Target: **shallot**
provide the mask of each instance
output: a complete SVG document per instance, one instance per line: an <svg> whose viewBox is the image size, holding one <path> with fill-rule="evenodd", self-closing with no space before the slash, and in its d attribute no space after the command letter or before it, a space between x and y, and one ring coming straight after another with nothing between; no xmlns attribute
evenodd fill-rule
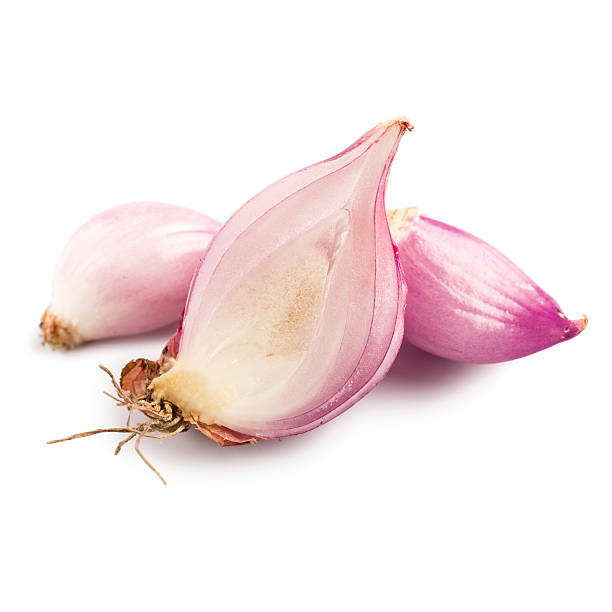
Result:
<svg viewBox="0 0 612 612"><path fill-rule="evenodd" d="M71 348L85 341L142 333L162 327L177 321L182 311L193 271L220 223L203 214L183 207L151 202L122 204L94 216L75 233L65 247L56 268L50 304L43 315L40 326L44 344L48 344L53 348Z"/></svg>
<svg viewBox="0 0 612 612"><path fill-rule="evenodd" d="M341 154L284 178L257 195L235 213L214 238L194 277L186 303L177 355L151 383L149 389L153 405L172 404L183 419L201 427L218 426L255 438L277 438L310 430L346 410L380 381L394 360L402 339L405 287L387 224L384 196L388 172L401 137L410 126L404 118L377 125Z"/></svg>
<svg viewBox="0 0 612 612"><path fill-rule="evenodd" d="M404 336L412 344L435 355L463 362L488 363L506 361L528 355L574 337L584 329L587 323L586 315L576 321L568 320L555 300L537 285L513 263L495 248L473 235L425 216L420 216L416 208L387 211L392 234L397 245L408 288L405 317Z"/></svg>

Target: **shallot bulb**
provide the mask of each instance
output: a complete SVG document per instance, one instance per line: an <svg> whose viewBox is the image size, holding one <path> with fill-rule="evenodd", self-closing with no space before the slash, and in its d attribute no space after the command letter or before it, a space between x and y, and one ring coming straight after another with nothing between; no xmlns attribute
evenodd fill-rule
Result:
<svg viewBox="0 0 612 612"><path fill-rule="evenodd" d="M44 343L56 348L69 348L86 341L141 333L159 328L178 320L184 304L193 271L212 237L220 227L219 223L203 214L182 207L158 203L145 202L121 205L98 214L82 226L72 237L62 252L54 277L51 300L40 324Z"/></svg>
<svg viewBox="0 0 612 612"><path fill-rule="evenodd" d="M471 234L419 214L416 208L388 211L391 232L397 245L408 288L404 332L406 340L425 351L453 360L475 363L492 363L520 358L577 336L587 325L586 316L574 321L568 319L554 299L539 287L506 257L490 245Z"/></svg>
<svg viewBox="0 0 612 612"><path fill-rule="evenodd" d="M192 424L222 445L276 438L307 432L340 414L369 392L386 374L402 342L405 286L386 218L384 195L388 172L402 134L411 127L404 118L377 125L342 153L284 178L258 194L235 213L214 238L193 277L180 330L170 342L161 371L155 363L138 360L125 366L121 381L123 389L141 397L133 405L149 416L149 429L174 432Z"/></svg>

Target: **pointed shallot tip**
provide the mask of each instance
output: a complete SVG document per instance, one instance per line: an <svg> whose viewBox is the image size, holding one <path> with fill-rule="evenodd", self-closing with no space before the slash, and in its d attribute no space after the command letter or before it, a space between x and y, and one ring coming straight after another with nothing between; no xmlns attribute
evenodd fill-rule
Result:
<svg viewBox="0 0 612 612"><path fill-rule="evenodd" d="M588 317L583 314L581 318L576 320L566 320L569 324L563 330L563 335L562 340L569 340L574 338L580 334L586 327L588 323Z"/></svg>
<svg viewBox="0 0 612 612"><path fill-rule="evenodd" d="M39 326L42 339L42 346L48 345L54 350L59 348L66 349L70 349L82 343L83 339L74 326L52 313L47 308L42 317Z"/></svg>
<svg viewBox="0 0 612 612"><path fill-rule="evenodd" d="M410 122L405 116L400 116L394 119L390 120L383 123L383 127L389 127L396 124L400 126L404 130L409 132L413 131L414 127Z"/></svg>

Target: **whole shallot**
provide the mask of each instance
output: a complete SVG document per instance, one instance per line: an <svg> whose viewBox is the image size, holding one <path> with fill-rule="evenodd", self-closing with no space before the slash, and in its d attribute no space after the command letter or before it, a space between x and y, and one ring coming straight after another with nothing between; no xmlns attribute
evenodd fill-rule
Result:
<svg viewBox="0 0 612 612"><path fill-rule="evenodd" d="M489 363L505 361L525 356L577 336L587 325L586 315L575 321L569 320L556 302L513 263L495 248L473 235L425 216L420 216L415 208L388 211L390 227L399 251L399 259L404 271L408 289L405 316L404 336L409 342L430 353L453 360L476 363Z"/></svg>
<svg viewBox="0 0 612 612"><path fill-rule="evenodd" d="M53 348L71 348L85 341L140 333L160 328L179 319L194 269L220 224L207 216L186 208L161 203L141 202L121 205L98 214L77 230L65 247L56 268L50 304L43 315L40 326L44 344L48 344Z"/></svg>

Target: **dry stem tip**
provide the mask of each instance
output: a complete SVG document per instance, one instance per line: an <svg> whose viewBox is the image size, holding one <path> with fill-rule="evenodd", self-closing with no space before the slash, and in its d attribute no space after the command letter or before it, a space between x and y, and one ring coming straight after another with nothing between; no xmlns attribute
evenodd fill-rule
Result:
<svg viewBox="0 0 612 612"><path fill-rule="evenodd" d="M415 128L405 116L400 116L396 118L385 122L384 122L383 126L389 126L397 124L402 128L407 131L411 132Z"/></svg>
<svg viewBox="0 0 612 612"><path fill-rule="evenodd" d="M83 339L74 326L52 313L47 308L42 317L39 326L41 333L43 346L47 344L54 350L59 348L70 349L82 343Z"/></svg>
<svg viewBox="0 0 612 612"><path fill-rule="evenodd" d="M386 211L388 224L393 239L396 243L403 233L409 229L414 221L418 218L419 214L418 208L414 207L407 207L409 208L389 209Z"/></svg>

